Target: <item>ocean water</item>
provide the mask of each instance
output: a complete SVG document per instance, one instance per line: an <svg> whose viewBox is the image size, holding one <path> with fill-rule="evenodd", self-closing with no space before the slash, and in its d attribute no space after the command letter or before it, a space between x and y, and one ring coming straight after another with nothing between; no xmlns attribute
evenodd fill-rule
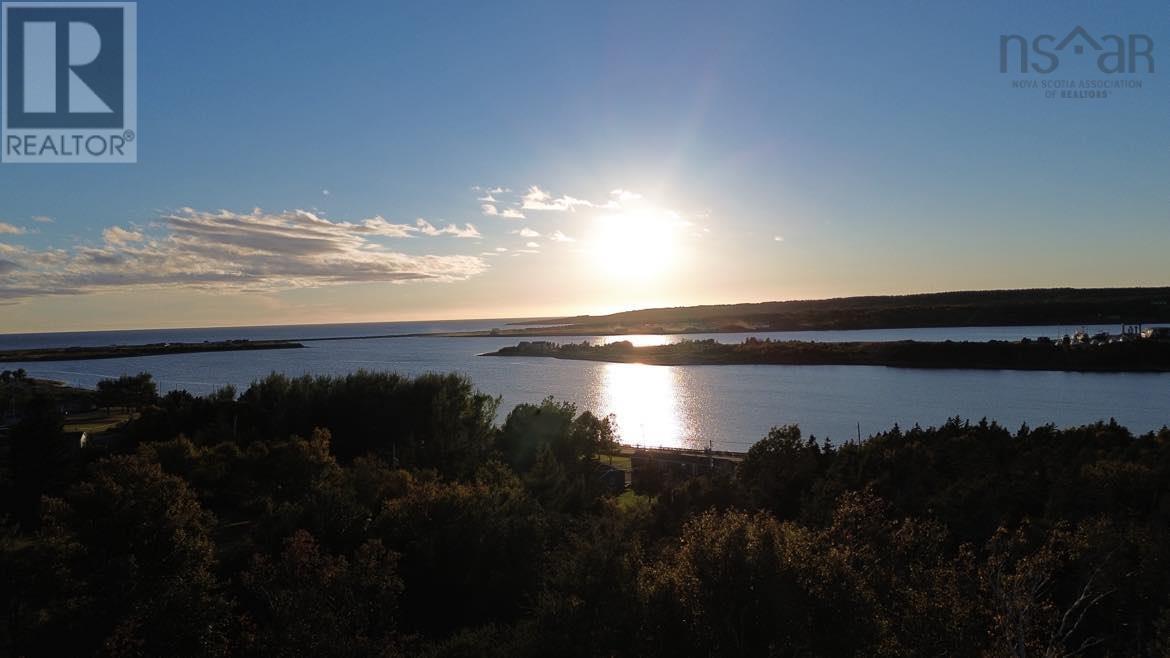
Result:
<svg viewBox="0 0 1170 658"><path fill-rule="evenodd" d="M459 372L468 375L480 390L501 397L501 416L518 403L535 402L550 394L602 415L613 414L623 443L744 450L774 426L795 423L806 433L840 442L884 430L892 426L937 425L952 417L996 420L1014 430L1021 424L1070 426L1113 418L1138 433L1170 425L1170 373L1082 373L970 370L921 370L860 366L658 366L602 363L525 357L486 357L478 355L518 342L516 338L401 337L309 341L304 349L188 354L81 361L0 364L3 369L25 368L31 375L91 387L104 378L145 371L153 374L163 392L177 388L203 394L229 384L241 390L272 371L290 374L344 374L361 369L395 371L413 376L426 372ZM0 349L39 347L276 338L303 339L475 330L501 326L502 320L471 320L454 322L361 324L54 333L0 335ZM594 336L550 339L562 342L630 340L636 344L657 344L691 338L738 342L749 336L822 341L873 340L1003 340L1068 334L1080 327L979 327L842 331L788 332L672 336ZM1117 326L1085 327L1089 331L1118 331Z"/></svg>

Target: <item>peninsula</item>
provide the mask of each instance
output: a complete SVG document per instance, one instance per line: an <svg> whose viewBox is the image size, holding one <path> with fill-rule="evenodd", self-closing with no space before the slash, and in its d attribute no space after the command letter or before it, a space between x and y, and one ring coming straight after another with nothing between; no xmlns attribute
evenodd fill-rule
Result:
<svg viewBox="0 0 1170 658"><path fill-rule="evenodd" d="M281 340L226 340L191 343L161 343L134 345L119 345L84 347L36 348L8 350L0 351L0 362L33 362L85 360L165 355L187 353L241 351L304 348L300 342Z"/></svg>
<svg viewBox="0 0 1170 658"><path fill-rule="evenodd" d="M739 344L720 343L713 340L685 341L664 345L636 347L627 340L598 346L586 343L558 344L546 341L525 342L483 355L535 357L660 365L721 365L744 364L796 365L858 365L942 369L991 369L1114 372L1170 372L1170 340L1139 339L1098 345L1065 344L1055 341L924 342L916 341L870 342L822 342L761 340L750 338Z"/></svg>

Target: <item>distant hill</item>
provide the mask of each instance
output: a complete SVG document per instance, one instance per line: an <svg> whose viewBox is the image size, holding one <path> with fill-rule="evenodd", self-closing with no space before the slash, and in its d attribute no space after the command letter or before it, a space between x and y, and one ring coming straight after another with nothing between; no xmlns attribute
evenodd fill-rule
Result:
<svg viewBox="0 0 1170 658"><path fill-rule="evenodd" d="M495 335L565 335L589 333L697 333L739 331L768 331L895 328L918 327L1170 323L1170 287L1153 288L1040 289L944 292L907 295L876 296L648 309L597 316L579 316L548 319L541 328L512 326L495 331Z"/></svg>

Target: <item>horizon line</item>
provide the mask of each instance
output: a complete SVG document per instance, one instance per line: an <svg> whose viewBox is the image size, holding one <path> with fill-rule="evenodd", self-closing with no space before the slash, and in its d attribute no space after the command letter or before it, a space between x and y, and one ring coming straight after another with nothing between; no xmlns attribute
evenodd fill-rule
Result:
<svg viewBox="0 0 1170 658"><path fill-rule="evenodd" d="M1115 290L1143 290L1170 289L1170 285L1140 285L1136 286L1104 286L1088 287L1066 286L943 290L895 293L877 293L822 297L813 297L692 304L634 307L600 313L586 313L551 315L476 317L457 317L414 320L378 320L327 322L283 323L230 325L220 324L189 326L167 326L21 331L0 331L0 336L141 331L229 329L243 329L285 327L309 327L384 324L419 324L445 322L502 321L513 323L520 321L550 321L588 317L599 318L626 313L667 309L696 308L758 304L841 300L850 299L922 296L948 294L998 292L1014 292L1070 290L1096 291Z"/></svg>

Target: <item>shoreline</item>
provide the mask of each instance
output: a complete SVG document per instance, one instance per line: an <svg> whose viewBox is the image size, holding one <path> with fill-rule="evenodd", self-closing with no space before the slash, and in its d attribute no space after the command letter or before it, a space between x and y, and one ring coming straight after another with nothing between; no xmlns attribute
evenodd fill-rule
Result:
<svg viewBox="0 0 1170 658"><path fill-rule="evenodd" d="M1022 342L929 342L913 341L824 343L818 342L761 340L752 338L738 344L719 343L712 340L679 342L673 344L636 347L627 341L595 346L586 344L557 344L545 341L526 342L479 355L501 357L537 357L617 363L639 363L649 365L791 365L883 366L892 368L1049 371L1072 372L1159 373L1170 372L1170 341L1140 340L1099 345L1066 345L1059 343L1034 341Z"/></svg>
<svg viewBox="0 0 1170 658"><path fill-rule="evenodd" d="M105 359L210 352L251 351L277 349L292 349L305 348L300 342L285 340L229 340L197 343L162 343L135 345L119 345L86 347L38 348L7 350L0 351L0 363L24 363Z"/></svg>

